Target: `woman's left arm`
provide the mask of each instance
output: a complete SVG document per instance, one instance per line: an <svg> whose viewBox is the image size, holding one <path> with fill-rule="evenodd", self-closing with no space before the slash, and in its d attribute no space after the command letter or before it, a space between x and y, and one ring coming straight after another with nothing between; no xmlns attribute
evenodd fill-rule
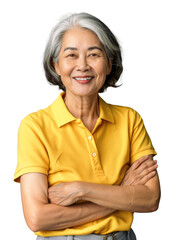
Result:
<svg viewBox="0 0 172 240"><path fill-rule="evenodd" d="M70 205L80 200L89 201L97 204L102 206L118 210L128 211L135 212L149 212L156 211L158 207L160 198L160 187L158 175L156 171L157 166L153 159L153 155L149 155L143 157L139 159L134 163L132 165L126 173L122 183L120 186L113 186L83 182L77 182L63 183L50 188L49 191L49 197L50 201L54 203L59 205L66 206Z"/></svg>
<svg viewBox="0 0 172 240"><path fill-rule="evenodd" d="M157 163L153 164L153 155L149 155L141 158L136 161L130 168L126 173L124 179L124 183L121 184L121 186L110 186L95 184L85 183L86 193L83 198L85 200L91 201L103 206L107 206L110 208L114 208L120 210L135 212L149 212L156 211L158 208L160 197L160 185L158 176L157 172L153 170L154 166L155 168ZM144 178L149 176L150 179L147 182ZM137 177L144 176L137 181ZM155 173L153 177L148 175ZM133 166L137 168L133 171ZM134 182L130 181L135 178ZM153 165L148 165L152 162ZM142 183L143 178L145 182ZM128 176L130 172L130 178ZM128 178L128 183L126 182Z"/></svg>
<svg viewBox="0 0 172 240"><path fill-rule="evenodd" d="M85 193L82 199L93 202L100 205L116 209L125 211L138 212L152 212L157 210L158 208L160 197L160 189L158 175L156 174L153 178L148 181L145 185L130 185L114 186L110 186L88 183L84 183L85 191Z"/></svg>
<svg viewBox="0 0 172 240"><path fill-rule="evenodd" d="M83 198L85 200L91 201L103 206L107 206L110 208L114 208L120 210L135 212L149 212L156 211L158 208L160 197L160 187L159 180L157 172L153 170L154 166L155 168L157 163L153 164L153 155L148 155L150 156L145 156L137 160L130 168L126 173L125 177L121 186L109 186L96 184L84 183L86 189L85 192L86 192ZM147 182L144 178L149 176L150 179ZM155 173L153 177L148 175ZM137 181L137 177L141 177ZM153 165L148 165L152 162ZM143 178L145 182L142 183ZM132 175L129 178L128 175Z"/></svg>

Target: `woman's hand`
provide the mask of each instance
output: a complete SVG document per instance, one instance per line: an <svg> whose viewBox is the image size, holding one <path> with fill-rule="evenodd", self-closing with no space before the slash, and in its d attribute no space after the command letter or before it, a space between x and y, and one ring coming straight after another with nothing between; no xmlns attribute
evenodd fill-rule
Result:
<svg viewBox="0 0 172 240"><path fill-rule="evenodd" d="M152 156L145 156L143 157L142 157L133 163L129 169L127 171L121 184L122 185L143 185L156 175L156 170L158 166L156 161L155 159L154 161Z"/></svg>
<svg viewBox="0 0 172 240"><path fill-rule="evenodd" d="M50 187L48 191L49 195L49 199L50 203L59 205L64 206L68 206L73 204L81 200L82 194L83 196L83 191L82 182L68 182L66 183L61 183L52 187Z"/></svg>

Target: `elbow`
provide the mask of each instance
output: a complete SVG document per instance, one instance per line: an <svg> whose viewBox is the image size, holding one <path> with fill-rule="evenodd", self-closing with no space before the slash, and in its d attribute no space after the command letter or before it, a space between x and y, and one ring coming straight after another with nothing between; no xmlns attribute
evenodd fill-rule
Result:
<svg viewBox="0 0 172 240"><path fill-rule="evenodd" d="M32 222L27 223L27 224L31 231L36 232L40 231L40 227L38 222L34 219L35 220L30 221Z"/></svg>
<svg viewBox="0 0 172 240"><path fill-rule="evenodd" d="M133 208L134 211L132 212L153 212L157 211L159 207L160 197L160 192L156 191L158 192L148 190L146 195L146 197L144 193L144 195L140 195L140 197L135 200L137 201L134 201Z"/></svg>
<svg viewBox="0 0 172 240"><path fill-rule="evenodd" d="M29 223L27 223L28 226L31 231L36 232L41 231L39 229L39 225L38 227L37 223L33 222Z"/></svg>
<svg viewBox="0 0 172 240"><path fill-rule="evenodd" d="M42 222L41 211L38 210L40 209L34 209L36 210L31 210L33 211L29 213L29 216L25 217L27 225L31 231L36 232L40 231L41 230Z"/></svg>
<svg viewBox="0 0 172 240"><path fill-rule="evenodd" d="M152 196L151 197L148 204L148 212L154 212L158 210L160 201L160 194L156 194Z"/></svg>
<svg viewBox="0 0 172 240"><path fill-rule="evenodd" d="M159 207L160 197L156 198L152 201L152 203L150 207L150 212L154 212L158 210Z"/></svg>
<svg viewBox="0 0 172 240"><path fill-rule="evenodd" d="M156 200L156 201L152 199L150 199L148 200L141 203L143 204L139 204L132 208L134 209L131 211L136 212L145 213L154 212L158 210L159 206L159 200Z"/></svg>
<svg viewBox="0 0 172 240"><path fill-rule="evenodd" d="M142 212L154 212L158 210L158 204L154 203L156 204L153 204L146 206L145 211Z"/></svg>
<svg viewBox="0 0 172 240"><path fill-rule="evenodd" d="M36 232L40 231L40 225L38 219L39 218L33 217L31 218L33 219L26 220L26 222L28 226L31 231Z"/></svg>

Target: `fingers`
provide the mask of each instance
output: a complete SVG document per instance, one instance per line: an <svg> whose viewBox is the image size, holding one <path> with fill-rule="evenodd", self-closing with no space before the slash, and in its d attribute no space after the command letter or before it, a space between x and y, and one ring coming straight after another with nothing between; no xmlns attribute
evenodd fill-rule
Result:
<svg viewBox="0 0 172 240"><path fill-rule="evenodd" d="M157 161L155 160L148 160L147 163L144 164L144 166L140 166L140 168L138 172L140 172L140 175L143 176L149 174L151 172L156 170L158 166Z"/></svg>
<svg viewBox="0 0 172 240"><path fill-rule="evenodd" d="M149 159L145 161L134 171L137 171L138 175L140 173L142 175L148 174L149 172L153 171L158 167L157 162L158 161L154 160Z"/></svg>
<svg viewBox="0 0 172 240"><path fill-rule="evenodd" d="M147 163L143 163L144 166L139 165L141 166L133 173L133 176L132 180L131 185L140 184L145 184L147 182L156 175L156 170L158 166L157 163L157 161L152 160L148 160Z"/></svg>
<svg viewBox="0 0 172 240"><path fill-rule="evenodd" d="M135 170L139 168L140 172L141 171L145 168L151 167L149 166L156 164L154 163L158 163L156 162L158 161L151 159L149 155L145 155L147 156L142 157L134 162L131 166L130 168L131 170Z"/></svg>
<svg viewBox="0 0 172 240"><path fill-rule="evenodd" d="M132 185L144 185L158 173L155 171L154 171L150 172L150 173L146 175L141 178L138 179L131 184Z"/></svg>
<svg viewBox="0 0 172 240"><path fill-rule="evenodd" d="M147 155L145 156L144 156L140 158L133 163L130 168L131 170L135 170L136 169L147 160L151 158Z"/></svg>
<svg viewBox="0 0 172 240"><path fill-rule="evenodd" d="M126 173L122 182L121 185L133 185L146 184L146 182L147 182L156 175L156 170L158 166L157 163L157 161L150 158L150 156L145 156L141 158L133 163Z"/></svg>
<svg viewBox="0 0 172 240"><path fill-rule="evenodd" d="M81 183L77 182L69 182L67 183L61 183L55 186L49 188L48 191L49 195L49 199L51 203L54 203L58 205L64 206L68 206L73 204L77 202L80 198L82 195L82 190Z"/></svg>

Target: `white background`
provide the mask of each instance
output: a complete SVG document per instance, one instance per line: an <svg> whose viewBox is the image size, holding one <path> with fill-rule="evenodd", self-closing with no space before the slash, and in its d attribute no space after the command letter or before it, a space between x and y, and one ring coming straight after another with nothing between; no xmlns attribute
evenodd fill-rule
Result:
<svg viewBox="0 0 172 240"><path fill-rule="evenodd" d="M106 101L114 104L130 106L137 110L143 118L149 134L158 153L157 157L162 190L162 196L159 210L154 213L135 214L133 226L139 240L169 239L171 232L171 223L170 216L172 212L171 175L172 161L171 156L172 142L171 138L172 132L172 116L171 112L172 92L172 20L172 9L170 0L108 0L104 1L96 0L83 1L79 0L30 0L26 1L18 0L6 0L0 3L0 102L1 106L0 127L1 167L0 186L0 235L5 234L5 239L31 240L36 238L26 225L23 216L20 195L20 185L13 182L13 177L17 161L16 152L18 128L21 120L29 113L46 107L54 101L59 93L58 88L48 84L45 78L42 65L42 59L45 46L50 30L64 13L85 11L97 16L109 26L119 40L123 50L124 70L122 78L123 86L117 89L110 89L101 95Z"/></svg>

